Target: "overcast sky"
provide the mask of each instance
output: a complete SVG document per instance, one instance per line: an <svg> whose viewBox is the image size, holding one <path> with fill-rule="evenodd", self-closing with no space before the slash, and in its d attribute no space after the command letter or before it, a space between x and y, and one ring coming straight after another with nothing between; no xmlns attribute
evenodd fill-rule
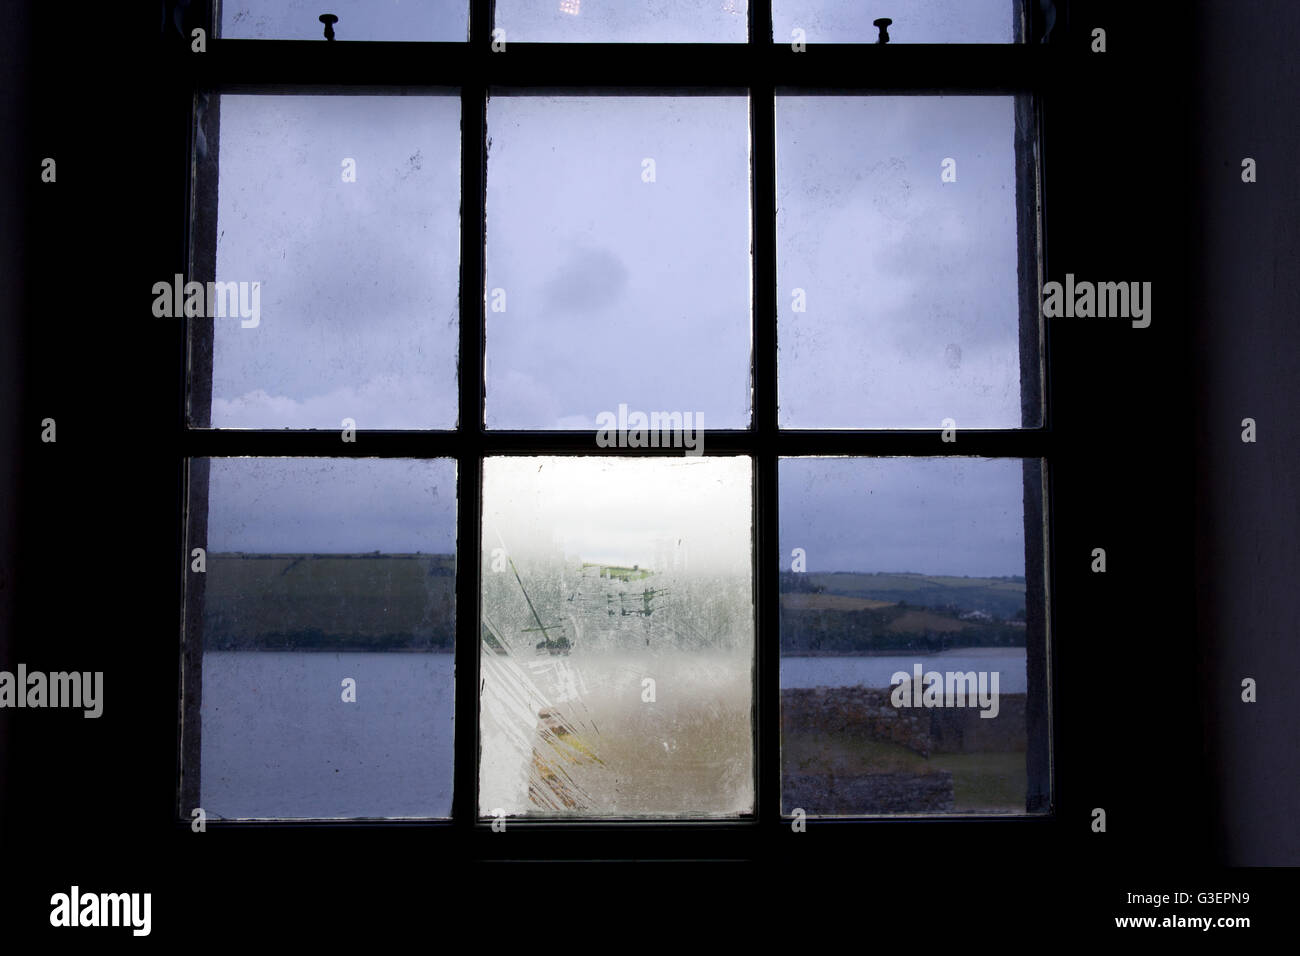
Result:
<svg viewBox="0 0 1300 956"><path fill-rule="evenodd" d="M912 572L941 575L995 576L1024 575L1023 465L1020 459L926 458L852 459L848 458L782 459L779 474L781 569L790 570L792 549L805 549L807 571Z"/></svg>
<svg viewBox="0 0 1300 956"><path fill-rule="evenodd" d="M495 0L496 26L505 30L507 39L527 42L746 42L749 5L744 0ZM881 17L892 18L891 43L999 43L1013 40L1013 14L1018 0L772 0L773 36L780 42L788 41L795 26L804 30L808 42L877 42L878 32L872 21ZM467 37L467 0L253 0L226 0L222 5L221 35L232 38L324 39L319 14L330 11L340 18L335 28L336 40L464 41Z"/></svg>
<svg viewBox="0 0 1300 956"><path fill-rule="evenodd" d="M492 427L594 428L597 414L618 409L704 412L705 428L746 427L750 416L750 175L748 103L744 96L525 96L497 90L488 106L487 288L505 290L505 312L487 311L487 418ZM778 274L782 425L933 428L950 416L960 427L1019 426L1013 111L1011 97L779 97L777 102ZM448 96L225 96L221 99L218 279L262 282L261 325L245 330L236 319L216 320L212 411L215 426L336 429L347 416L361 428L443 428L455 425L459 258L459 99ZM852 476L803 462L782 465L782 551L805 546L811 569L907 570L978 574L1023 573L1019 464L947 464L867 462ZM449 551L454 537L454 472L449 463L237 461L213 463L210 548L279 551ZM463 4L426 4L443 12L430 20L407 0L397 4L335 4L341 34L358 38L448 38L462 27ZM560 25L571 32L630 31L632 5L583 2L576 17L542 5L497 7L525 35ZM226 36L316 36L315 7L247 2L223 5ZM872 39L873 6L776 2L778 36L786 15L808 22L809 39ZM613 487L599 478L520 486L519 497L560 514L600 514L590 490ZM598 518L574 539L614 558L634 551L635 530ZM687 6L704 20L666 15L663 3L646 6L650 27L744 21L713 1ZM942 5L887 9L900 43ZM999 1L973 18L1009 33L1011 3ZM940 182L945 158L956 160L957 182ZM342 180L345 159L356 160L356 183ZM792 308L794 288L805 289L807 311Z"/></svg>
<svg viewBox="0 0 1300 956"><path fill-rule="evenodd" d="M792 96L777 98L778 320L781 425L799 427L936 428L948 417L960 427L1016 427L1021 426L1013 98L1009 96L912 96L834 97ZM956 182L942 182L943 160L952 159ZM805 290L805 312L795 311L796 289Z"/></svg>
<svg viewBox="0 0 1300 956"><path fill-rule="evenodd" d="M748 573L752 554L751 507L752 467L748 457L686 457L646 459L588 457L567 459L548 458L492 458L485 461L483 509L485 554L503 544L511 555L545 559L563 556L595 563L660 568L674 552L688 554L690 570L702 573Z"/></svg>
<svg viewBox="0 0 1300 956"><path fill-rule="evenodd" d="M749 425L751 322L748 102L742 96L656 97L511 96L497 93L488 109L486 374L488 427L592 429L603 410L703 412L706 429ZM781 423L788 426L936 428L947 417L962 427L1016 427L1020 422L1012 97L799 97L777 99L778 266ZM244 329L238 319L215 320L213 426L335 428L351 417L360 429L455 426L459 235L459 100L453 96L228 96L223 96L217 275L223 281L261 281L260 325ZM957 182L941 183L944 159L954 160ZM357 182L343 182L343 161L355 160ZM805 312L795 312L794 290L803 289Z"/></svg>
<svg viewBox="0 0 1300 956"><path fill-rule="evenodd" d="M317 18L324 13L332 13L340 19L334 26L336 41L361 40L444 42L466 41L468 37L468 0L222 0L221 34L225 37L241 39L324 39L324 28Z"/></svg>
<svg viewBox="0 0 1300 956"><path fill-rule="evenodd" d="M505 290L506 312L487 311L487 422L490 427L596 428L597 415L626 403L630 409L704 413L705 428L741 428L749 426L751 318L748 104L746 97L571 97L493 96L488 106L489 158L487 185L487 287ZM646 160L653 161L654 182L645 182Z"/></svg>
<svg viewBox="0 0 1300 956"><path fill-rule="evenodd" d="M244 329L239 319L214 319L212 426L334 429L348 416L361 428L455 427L459 280L459 98L455 96L221 96L217 280L261 282L260 324ZM343 182L343 160L355 160L356 182Z"/></svg>
<svg viewBox="0 0 1300 956"><path fill-rule="evenodd" d="M207 551L338 553L397 552L452 553L455 549L456 467L454 460L258 458L217 458L210 461Z"/></svg>
<svg viewBox="0 0 1300 956"><path fill-rule="evenodd" d="M804 28L808 43L827 42L877 42L879 32L872 22L879 18L889 18L894 22L888 28L891 43L1005 43L1014 40L1013 13L1018 7L1018 0L772 0L773 37L780 42L789 42L794 27Z"/></svg>
<svg viewBox="0 0 1300 956"><path fill-rule="evenodd" d="M749 566L752 468L746 458L627 459L591 456L579 458L488 458L484 470L484 551L504 544L512 555L531 557L565 555L589 561L653 567L665 563L664 553L684 547L693 571L731 570ZM1024 575L1022 462L1003 459L822 459L784 459L780 466L780 565L788 571L793 547L806 550L808 570L906 571L973 576ZM453 552L455 543L455 464L450 460L237 458L211 460L207 546L210 551L291 552Z"/></svg>

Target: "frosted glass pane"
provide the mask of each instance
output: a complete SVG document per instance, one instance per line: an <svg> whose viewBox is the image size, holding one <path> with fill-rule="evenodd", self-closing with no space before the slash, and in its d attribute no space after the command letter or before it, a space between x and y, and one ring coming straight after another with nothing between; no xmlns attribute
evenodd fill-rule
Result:
<svg viewBox="0 0 1300 956"><path fill-rule="evenodd" d="M1001 459L800 459L780 461L781 648L783 811L827 816L920 813L1025 813L1027 802L1027 641L1043 639L1027 628L1022 461Z"/></svg>
<svg viewBox="0 0 1300 956"><path fill-rule="evenodd" d="M206 567L202 605L201 804L211 818L448 817L451 810L453 766L455 591L455 464L452 460L210 459Z"/></svg>
<svg viewBox="0 0 1300 956"><path fill-rule="evenodd" d="M702 416L705 429L749 427L751 311L748 102L740 96L664 97L568 97L494 96L488 106L486 374L486 423L494 428L596 429L600 413L668 411Z"/></svg>
<svg viewBox="0 0 1300 956"><path fill-rule="evenodd" d="M888 28L889 43L1010 43L1016 40L1015 25L1021 17L1021 0L832 0L772 0L773 40L778 43L791 42L792 31L797 27L805 31L807 43L876 43L880 31L872 24L876 19L887 18L893 21Z"/></svg>
<svg viewBox="0 0 1300 956"><path fill-rule="evenodd" d="M497 458L485 460L483 487L480 814L484 816L730 817L753 812L753 734L751 717L754 643L752 588L751 462L746 458L647 459Z"/></svg>
<svg viewBox="0 0 1300 956"><path fill-rule="evenodd" d="M543 42L603 42L744 43L747 39L747 0L594 0L495 0L495 26L506 31L506 41Z"/></svg>
<svg viewBox="0 0 1300 956"><path fill-rule="evenodd" d="M910 96L842 97L780 96L777 101L779 421L782 426L816 428L938 428L950 417L958 427L1002 428L1022 426L1021 402L1014 98L1010 96Z"/></svg>
<svg viewBox="0 0 1300 956"><path fill-rule="evenodd" d="M457 96L225 96L220 97L220 142L216 277L219 282L260 282L260 314L254 326L234 317L214 319L211 426L215 427L338 429L350 417L359 429L455 427L459 273L460 105Z"/></svg>
<svg viewBox="0 0 1300 956"><path fill-rule="evenodd" d="M324 26L319 20L320 14L331 13L339 18L333 25L336 41L362 40L377 41L465 42L468 38L468 0L331 0L327 3L314 0L224 0L221 4L221 37L235 39L259 39L324 40Z"/></svg>

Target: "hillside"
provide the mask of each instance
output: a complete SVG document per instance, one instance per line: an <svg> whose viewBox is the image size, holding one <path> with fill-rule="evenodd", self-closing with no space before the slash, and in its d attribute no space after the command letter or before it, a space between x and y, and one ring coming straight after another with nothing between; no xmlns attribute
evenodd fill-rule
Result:
<svg viewBox="0 0 1300 956"><path fill-rule="evenodd" d="M455 556L447 554L215 554L207 556L203 621L205 649L213 650L256 649L310 650L450 650L454 643Z"/></svg>
<svg viewBox="0 0 1300 956"><path fill-rule="evenodd" d="M782 573L782 593L819 590L824 594L839 595L932 608L951 607L963 612L985 611L995 618L1010 619L1025 608L1025 581L1023 577L967 577L937 576L909 573L879 573L834 572L800 574Z"/></svg>
<svg viewBox="0 0 1300 956"><path fill-rule="evenodd" d="M781 632L783 654L863 654L904 651L932 652L959 647L1022 647L1026 644L1024 578L979 578L935 576L907 573L834 573L782 573Z"/></svg>

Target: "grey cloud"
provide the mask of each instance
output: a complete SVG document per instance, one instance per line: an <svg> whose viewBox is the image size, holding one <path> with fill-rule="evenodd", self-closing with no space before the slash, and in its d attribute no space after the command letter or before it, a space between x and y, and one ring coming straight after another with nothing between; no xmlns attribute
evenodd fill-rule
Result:
<svg viewBox="0 0 1300 956"><path fill-rule="evenodd" d="M616 306L628 287L628 271L622 260L608 249L595 249L578 247L568 255L567 259L544 285L544 304L547 309L558 313L587 312Z"/></svg>

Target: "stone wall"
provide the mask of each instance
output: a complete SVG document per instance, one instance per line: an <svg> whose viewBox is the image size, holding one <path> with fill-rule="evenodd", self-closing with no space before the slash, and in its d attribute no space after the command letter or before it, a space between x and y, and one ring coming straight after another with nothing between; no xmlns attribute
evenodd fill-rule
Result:
<svg viewBox="0 0 1300 956"><path fill-rule="evenodd" d="M783 780L783 804L786 812L801 807L808 815L862 815L895 813L950 812L954 809L954 793L951 773L947 771L920 774L897 772L878 774L789 774Z"/></svg>
<svg viewBox="0 0 1300 956"><path fill-rule="evenodd" d="M782 727L786 732L854 733L898 744L923 756L939 753L1022 752L1026 749L1025 694L999 694L999 712L996 718L981 718L979 707L896 708L891 701L891 690L859 687L817 688L789 688L782 691Z"/></svg>
<svg viewBox="0 0 1300 956"><path fill-rule="evenodd" d="M812 815L863 815L901 813L953 812L955 804L952 772L928 766L911 770L881 765L874 773L867 763L875 758L854 757L829 744L838 737L854 737L894 743L924 757L948 753L1023 752L1026 748L1025 694L999 694L998 717L981 719L979 707L898 708L892 704L890 688L822 687L782 690L782 733L798 736L799 743L785 753L791 769L783 778L783 804L787 811L797 807Z"/></svg>
<svg viewBox="0 0 1300 956"><path fill-rule="evenodd" d="M783 689L781 696L782 727L784 732L847 733L864 734L873 739L893 742L928 757L931 749L930 712L919 709L895 708L890 701L890 691L860 687L818 688Z"/></svg>

